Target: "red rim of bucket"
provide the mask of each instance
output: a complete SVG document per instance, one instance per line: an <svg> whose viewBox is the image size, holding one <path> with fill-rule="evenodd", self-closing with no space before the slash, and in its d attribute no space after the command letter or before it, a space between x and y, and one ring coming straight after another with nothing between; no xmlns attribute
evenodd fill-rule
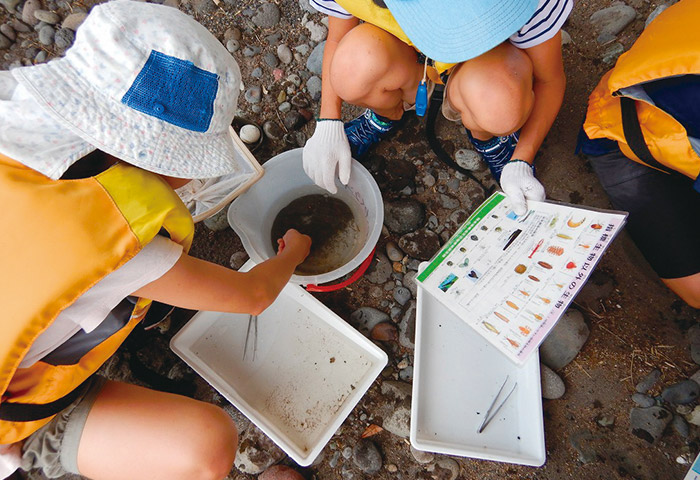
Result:
<svg viewBox="0 0 700 480"><path fill-rule="evenodd" d="M358 280L367 270L375 254L376 246L375 246L368 257L367 257L353 274L353 275L344 281L337 284L320 286L318 285L310 284L305 286L306 290L310 292L330 292L339 290L348 286Z"/></svg>

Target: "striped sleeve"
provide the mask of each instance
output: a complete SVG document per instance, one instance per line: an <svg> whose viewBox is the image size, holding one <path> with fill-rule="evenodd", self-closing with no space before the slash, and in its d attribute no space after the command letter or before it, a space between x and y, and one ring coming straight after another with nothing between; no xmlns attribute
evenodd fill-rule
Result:
<svg viewBox="0 0 700 480"><path fill-rule="evenodd" d="M540 44L554 37L561 28L571 12L573 5L573 0L540 0L537 8L535 12L528 22L517 32L510 37L510 42L515 46L522 49L530 48Z"/></svg>
<svg viewBox="0 0 700 480"><path fill-rule="evenodd" d="M352 18L352 15L339 5L333 0L308 0L311 6L318 11L337 18L346 19Z"/></svg>

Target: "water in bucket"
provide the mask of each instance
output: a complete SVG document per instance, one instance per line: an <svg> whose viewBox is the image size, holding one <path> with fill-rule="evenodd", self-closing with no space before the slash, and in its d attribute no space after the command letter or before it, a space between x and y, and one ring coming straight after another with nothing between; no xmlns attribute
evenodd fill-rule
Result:
<svg viewBox="0 0 700 480"><path fill-rule="evenodd" d="M330 282L350 273L358 267L372 252L380 235L383 222L383 206L381 193L370 173L358 162L353 159L351 177L348 184L344 185L337 181L338 192L332 195L316 185L304 172L302 162L302 148L281 153L263 164L265 175L245 193L236 199L231 205L228 212L229 223L239 236L246 251L254 262L259 263L275 256L277 251L277 239L271 235L273 223L282 209L294 201L310 195L328 196L337 199L349 207L360 233L356 242L348 242L341 248L348 255L339 267L319 274L294 274L291 279L292 283L306 285Z"/></svg>
<svg viewBox="0 0 700 480"><path fill-rule="evenodd" d="M277 239L281 238L288 229L293 228L311 237L312 241L310 254L303 263L299 265L295 271L296 275L317 275L329 272L341 267L351 260L360 246L361 237L358 223L350 207L340 199L322 194L304 195L296 199L280 210L272 224L271 239L273 248L277 248Z"/></svg>

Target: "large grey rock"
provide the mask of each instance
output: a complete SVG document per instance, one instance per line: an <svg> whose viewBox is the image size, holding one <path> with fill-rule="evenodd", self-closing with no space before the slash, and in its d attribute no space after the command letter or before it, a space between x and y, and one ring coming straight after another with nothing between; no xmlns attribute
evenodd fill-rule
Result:
<svg viewBox="0 0 700 480"><path fill-rule="evenodd" d="M645 28L660 14L668 8L670 6L667 4L663 4L658 6L650 13L645 22Z"/></svg>
<svg viewBox="0 0 700 480"><path fill-rule="evenodd" d="M381 385L381 392L383 396L388 396L394 399L402 401L412 396L412 386L408 383L402 381L388 380L384 380Z"/></svg>
<svg viewBox="0 0 700 480"><path fill-rule="evenodd" d="M417 291L418 285L417 287L416 279L418 272L413 270L409 270L404 276L402 282L405 287L409 289L413 298L417 298Z"/></svg>
<svg viewBox="0 0 700 480"><path fill-rule="evenodd" d="M425 229L420 230L403 235L399 240L399 246L407 255L420 260L429 260L437 251L440 247L440 237L433 231Z"/></svg>
<svg viewBox="0 0 700 480"><path fill-rule="evenodd" d="M237 469L243 473L256 475L264 471L271 466L279 462L285 457L285 453L271 440L255 426L251 426L246 431L240 440L236 457L234 464Z"/></svg>
<svg viewBox="0 0 700 480"><path fill-rule="evenodd" d="M434 453L419 450L415 449L411 444L410 450L413 457L418 463L423 464L427 464L431 462L434 458Z"/></svg>
<svg viewBox="0 0 700 480"><path fill-rule="evenodd" d="M306 84L306 88L309 94L314 101L320 100L322 88L322 82L320 77L313 75L307 80Z"/></svg>
<svg viewBox="0 0 700 480"><path fill-rule="evenodd" d="M235 27L229 27L224 33L224 42L229 41L227 40L234 39L240 41L242 38L242 33L239 28Z"/></svg>
<svg viewBox="0 0 700 480"><path fill-rule="evenodd" d="M293 55L288 45L284 44L280 44L277 48L277 55L281 62L285 65L291 63L293 59Z"/></svg>
<svg viewBox="0 0 700 480"><path fill-rule="evenodd" d="M267 120L263 125L263 130L266 136L272 140L279 140L284 136L284 132L277 122L271 120Z"/></svg>
<svg viewBox="0 0 700 480"><path fill-rule="evenodd" d="M425 221L426 210L424 205L418 201L410 198L405 198L384 203L384 223L391 232L400 235L415 231L423 225Z"/></svg>
<svg viewBox="0 0 700 480"><path fill-rule="evenodd" d="M259 103L261 101L262 93L261 86L255 85L247 89L244 95L245 99L248 103L255 104Z"/></svg>
<svg viewBox="0 0 700 480"><path fill-rule="evenodd" d="M439 195L441 207L446 209L453 210L459 207L460 203L458 199L448 194L441 194Z"/></svg>
<svg viewBox="0 0 700 480"><path fill-rule="evenodd" d="M350 319L353 326L367 336L377 324L390 321L389 315L372 307L362 307L352 312Z"/></svg>
<svg viewBox="0 0 700 480"><path fill-rule="evenodd" d="M661 369L655 368L637 384L635 388L638 393L647 393L651 389L661 376Z"/></svg>
<svg viewBox="0 0 700 480"><path fill-rule="evenodd" d="M624 53L624 46L619 42L615 42L610 44L603 53L601 58L602 62L606 64L610 64L614 63L621 54Z"/></svg>
<svg viewBox="0 0 700 480"><path fill-rule="evenodd" d="M59 23L61 19L59 15L53 12L47 10L37 9L34 13L35 18L45 23L52 25Z"/></svg>
<svg viewBox="0 0 700 480"><path fill-rule="evenodd" d="M416 304L415 300L410 300L399 324L399 344L404 347L411 349L415 348L414 342L415 336L416 312Z"/></svg>
<svg viewBox="0 0 700 480"><path fill-rule="evenodd" d="M316 46L313 50L309 56L307 60L306 65L307 70L313 74L320 76L322 75L322 67L323 53L325 46L325 40Z"/></svg>
<svg viewBox="0 0 700 480"><path fill-rule="evenodd" d="M227 217L228 208L225 208L208 218L203 221L204 225L210 230L216 232L225 230L231 227L230 226Z"/></svg>
<svg viewBox="0 0 700 480"><path fill-rule="evenodd" d="M657 406L646 408L633 408L630 413L630 427L631 433L638 437L643 439L650 443L654 443L662 434L668 424L672 419L672 415L667 409Z"/></svg>
<svg viewBox="0 0 700 480"><path fill-rule="evenodd" d="M263 28L269 28L274 27L280 22L280 11L278 6L273 3L264 3L257 8L252 18L253 23L257 26Z"/></svg>
<svg viewBox="0 0 700 480"><path fill-rule="evenodd" d="M443 457L438 459L434 466L433 464L425 469L431 472L431 478L438 480L458 480L460 473L460 466L454 459L447 457Z"/></svg>
<svg viewBox="0 0 700 480"><path fill-rule="evenodd" d="M368 439L361 439L354 447L352 451L352 460L356 467L366 474L371 475L378 473L382 466L382 457L375 443Z"/></svg>
<svg viewBox="0 0 700 480"><path fill-rule="evenodd" d="M304 477L298 472L292 468L284 465L274 465L265 470L259 477L258 475L258 480L304 480Z"/></svg>
<svg viewBox="0 0 700 480"><path fill-rule="evenodd" d="M569 44L573 42L569 33L563 29L561 29L561 45L564 46Z"/></svg>
<svg viewBox="0 0 700 480"><path fill-rule="evenodd" d="M375 256L366 272L364 276L369 282L376 284L385 284L389 279L393 270L392 269L392 265L387 256L383 252L375 253Z"/></svg>
<svg viewBox="0 0 700 480"><path fill-rule="evenodd" d="M27 33L31 32L31 27L26 24L20 20L16 18L13 18L11 22L12 27L16 32Z"/></svg>
<svg viewBox="0 0 700 480"><path fill-rule="evenodd" d="M410 409L403 405L400 405L385 419L382 425L384 429L397 436L405 439L409 437L410 433L410 420L411 414Z"/></svg>
<svg viewBox="0 0 700 480"><path fill-rule="evenodd" d="M194 10L200 15L209 15L216 9L216 5L213 0L191 0L191 4Z"/></svg>
<svg viewBox="0 0 700 480"><path fill-rule="evenodd" d="M6 9L9 13L14 13L15 9L20 2L20 0L0 0L0 4L2 4Z"/></svg>
<svg viewBox="0 0 700 480"><path fill-rule="evenodd" d="M685 416L686 420L692 424L698 426L700 426L700 405L698 405L689 413Z"/></svg>
<svg viewBox="0 0 700 480"><path fill-rule="evenodd" d="M55 31L53 27L49 25L44 25L39 31L39 35L38 35L40 43L46 46L50 46L54 43L55 35Z"/></svg>
<svg viewBox="0 0 700 480"><path fill-rule="evenodd" d="M4 35L5 34L0 33L0 49L7 49L12 45L12 41Z"/></svg>
<svg viewBox="0 0 700 480"><path fill-rule="evenodd" d="M557 399L562 397L565 392L565 385L560 376L544 364L541 364L541 375L542 397L546 399Z"/></svg>
<svg viewBox="0 0 700 480"><path fill-rule="evenodd" d="M63 28L67 28L76 31L83 22L87 16L87 14L83 12L76 12L70 14L66 16L61 25Z"/></svg>
<svg viewBox="0 0 700 480"><path fill-rule="evenodd" d="M585 343L590 333L589 329L585 322L582 313L570 307L559 320L540 347L540 354L542 362L554 370L558 370L568 364L574 359Z"/></svg>
<svg viewBox="0 0 700 480"><path fill-rule="evenodd" d="M664 401L674 404L688 404L696 400L700 395L700 386L694 380L686 380L672 385L664 389L661 394Z"/></svg>
<svg viewBox="0 0 700 480"><path fill-rule="evenodd" d="M468 149L463 148L456 151L455 154L455 162L461 167L471 171L480 171L485 169L486 165L482 158L480 154L474 150Z"/></svg>
<svg viewBox="0 0 700 480"><path fill-rule="evenodd" d="M390 260L396 262L402 260L405 254L401 251L396 243L392 241L388 241L385 247L387 255Z"/></svg>
<svg viewBox="0 0 700 480"><path fill-rule="evenodd" d="M312 14L319 13L315 8L311 6L309 0L299 0L299 5L302 11L304 12L304 11Z"/></svg>
<svg viewBox="0 0 700 480"><path fill-rule="evenodd" d="M60 28L56 33L54 40L55 44L59 49L64 50L68 48L73 44L75 37L75 33L73 30L66 28Z"/></svg>
<svg viewBox="0 0 700 480"><path fill-rule="evenodd" d="M635 19L636 15L635 9L622 3L619 3L610 7L598 11L592 14L590 18L590 22L595 30L598 32L597 42L601 44L605 44L614 40L616 35L622 31L625 27Z"/></svg>
<svg viewBox="0 0 700 480"><path fill-rule="evenodd" d="M681 437L686 438L688 437L690 432L690 428L687 422L682 416L678 415L674 415L671 423L673 428Z"/></svg>
<svg viewBox="0 0 700 480"><path fill-rule="evenodd" d="M245 263L249 258L247 252L243 251L239 251L234 253L233 253L230 259L229 263L231 267L235 270L239 270Z"/></svg>
<svg viewBox="0 0 700 480"><path fill-rule="evenodd" d="M396 287L393 291L393 296L397 303L403 306L410 300L412 296L410 290L404 287Z"/></svg>
<svg viewBox="0 0 700 480"><path fill-rule="evenodd" d="M34 13L41 8L41 4L40 0L26 0L23 7L22 12L21 18L23 22L29 25L33 26L38 24L41 21L35 17Z"/></svg>
<svg viewBox="0 0 700 480"><path fill-rule="evenodd" d="M311 21L309 21L304 24L304 27L309 31L310 39L314 42L320 42L325 40L328 34L328 30L324 25Z"/></svg>
<svg viewBox="0 0 700 480"><path fill-rule="evenodd" d="M15 41L16 39L16 33L13 27L9 24L3 24L1 25L0 26L0 33L2 33L5 37L11 41Z"/></svg>
<svg viewBox="0 0 700 480"><path fill-rule="evenodd" d="M655 400L651 396L641 393L634 393L631 398L634 403L639 406L643 408L647 408L655 405Z"/></svg>

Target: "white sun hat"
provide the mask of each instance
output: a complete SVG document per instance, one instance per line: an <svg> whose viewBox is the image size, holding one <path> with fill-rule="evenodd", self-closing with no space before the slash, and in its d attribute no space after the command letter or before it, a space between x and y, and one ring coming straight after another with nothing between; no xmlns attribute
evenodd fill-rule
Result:
<svg viewBox="0 0 700 480"><path fill-rule="evenodd" d="M75 42L64 57L45 64L15 69L11 72L17 80L53 118L90 144L124 161L153 172L180 178L209 178L232 174L239 168L250 167L250 161L234 141L230 127L236 109L241 81L240 69L227 50L206 28L175 8L127 0L115 0L95 7L78 30Z"/></svg>

